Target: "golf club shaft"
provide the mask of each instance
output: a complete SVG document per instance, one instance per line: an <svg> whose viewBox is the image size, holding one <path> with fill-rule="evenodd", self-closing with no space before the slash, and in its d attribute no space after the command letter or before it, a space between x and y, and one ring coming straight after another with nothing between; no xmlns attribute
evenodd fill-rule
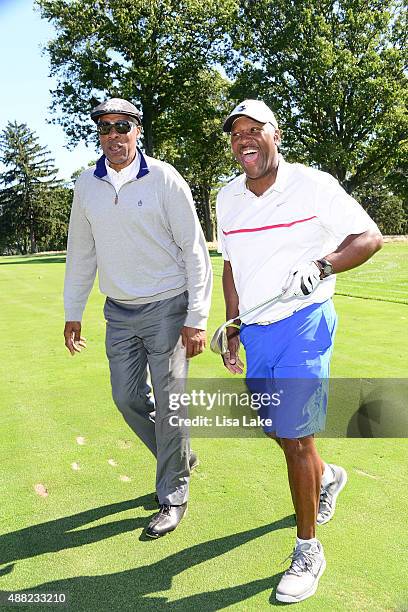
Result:
<svg viewBox="0 0 408 612"><path fill-rule="evenodd" d="M242 313L240 313L235 317L227 321L224 325L224 327L227 327L237 319L248 315L257 310L282 297L284 293L285 292L281 292L281 293L271 298L269 298L263 302L247 310Z"/></svg>

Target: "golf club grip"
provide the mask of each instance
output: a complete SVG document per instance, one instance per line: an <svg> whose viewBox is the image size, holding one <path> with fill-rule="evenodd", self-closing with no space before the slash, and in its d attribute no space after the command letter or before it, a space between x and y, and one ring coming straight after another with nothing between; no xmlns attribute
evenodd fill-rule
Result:
<svg viewBox="0 0 408 612"><path fill-rule="evenodd" d="M233 323L238 318L245 316L262 307L278 299L282 296L284 292L281 292L280 294L268 299L261 303L236 316L236 317L228 320L223 324L215 331L212 339L210 343L210 347L212 351L218 354L225 354L224 345L227 346L226 332L226 328L229 326L240 327ZM220 337L222 340L222 344L220 347L219 341Z"/></svg>

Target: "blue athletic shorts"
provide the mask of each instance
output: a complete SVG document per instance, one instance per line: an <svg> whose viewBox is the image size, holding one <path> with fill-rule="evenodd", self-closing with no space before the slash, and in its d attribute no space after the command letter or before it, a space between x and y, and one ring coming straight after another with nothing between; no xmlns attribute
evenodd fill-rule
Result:
<svg viewBox="0 0 408 612"><path fill-rule="evenodd" d="M275 433L277 437L288 438L300 438L324 430L326 417L330 361L337 324L337 317L332 300L330 299L321 304L314 304L296 312L289 317L268 325L242 324L239 336L246 352L247 370L246 381L249 391L258 398L263 394L258 413L265 433Z"/></svg>

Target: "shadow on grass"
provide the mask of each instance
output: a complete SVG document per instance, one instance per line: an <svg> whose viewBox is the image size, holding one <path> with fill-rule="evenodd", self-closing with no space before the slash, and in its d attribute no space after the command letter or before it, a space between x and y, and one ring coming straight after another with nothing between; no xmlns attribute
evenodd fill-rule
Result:
<svg viewBox="0 0 408 612"><path fill-rule="evenodd" d="M16 261L0 261L0 266L7 266L35 264L65 263L65 256L44 256L34 257L31 255L28 257L22 256L20 260Z"/></svg>
<svg viewBox="0 0 408 612"><path fill-rule="evenodd" d="M0 536L0 565L15 561L65 549L78 547L105 539L146 525L146 518L125 519L76 531L71 531L108 516L142 506L148 510L156 509L157 505L154 500L154 492L138 498L92 509L70 516L39 524Z"/></svg>
<svg viewBox="0 0 408 612"><path fill-rule="evenodd" d="M282 574L223 589L215 590L214 578L203 571L201 582L198 586L202 592L171 602L165 597L153 597L157 593L171 589L173 578L188 569L222 555L257 538L278 530L295 526L294 517L291 515L269 524L195 545L168 556L154 563L109 575L82 576L40 584L29 591L63 593L67 594L68 606L76 610L96 610L101 611L124 610L170 610L174 611L197 610L201 612L211 612L247 599L267 589L275 588ZM0 536L0 564L9 563L33 556L88 544L126 532L145 527L147 523L146 518L127 519L74 532L69 531L112 514L141 506L151 510L153 506L153 493L135 499L90 510ZM12 572L13 564L0 571L0 576ZM129 547L135 547L135 562L137 562L137 544L129 539ZM150 541L142 546L160 546L160 542ZM245 575L245 565L241 570Z"/></svg>

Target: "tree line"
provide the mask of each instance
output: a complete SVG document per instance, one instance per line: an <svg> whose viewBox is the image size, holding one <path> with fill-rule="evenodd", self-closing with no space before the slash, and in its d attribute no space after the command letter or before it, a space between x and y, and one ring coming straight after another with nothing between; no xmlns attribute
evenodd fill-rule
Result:
<svg viewBox="0 0 408 612"><path fill-rule="evenodd" d="M408 233L407 164L407 14L404 0L205 0L98 0L36 0L36 6L42 17L54 25L56 35L46 46L51 72L57 83L52 95L53 121L62 126L71 145L81 140L95 142L94 128L89 120L89 109L107 97L123 97L135 103L143 113L143 147L146 153L166 160L177 168L190 184L207 240L214 239L214 194L218 186L238 171L229 152L228 138L222 133L222 122L237 101L251 97L263 99L275 112L283 132L282 152L289 161L299 161L331 173L371 214L384 233ZM3 217L11 218L6 192L16 185L6 173L0 178L5 186L0 195L1 237L11 231L3 229ZM6 131L12 129L9 123L0 143L4 164ZM26 223L25 245L32 248L30 231ZM54 185L52 192L56 198L60 187Z"/></svg>
<svg viewBox="0 0 408 612"><path fill-rule="evenodd" d="M59 250L65 248L66 239L72 195L72 190L56 177L58 172L54 165L54 161L46 147L40 145L38 137L25 125L10 121L0 135L0 159L6 170L0 174L1 187L0 192L0 254L25 254L48 250Z"/></svg>

